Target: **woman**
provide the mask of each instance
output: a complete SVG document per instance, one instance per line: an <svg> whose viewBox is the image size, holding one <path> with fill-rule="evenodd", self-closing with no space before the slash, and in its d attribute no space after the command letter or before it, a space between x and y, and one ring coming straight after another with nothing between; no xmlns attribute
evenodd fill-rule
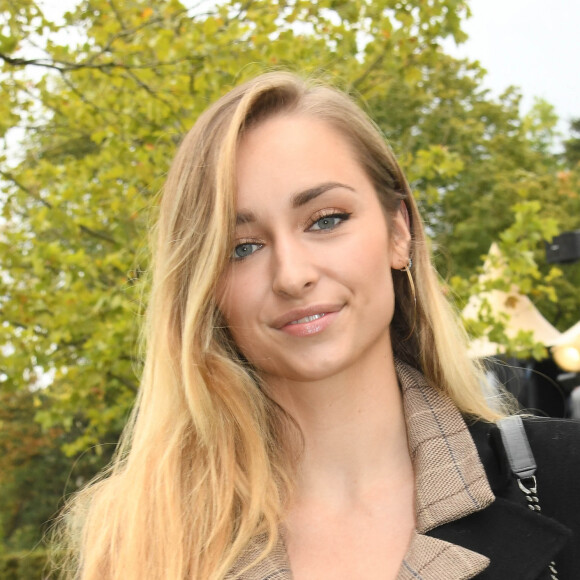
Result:
<svg viewBox="0 0 580 580"><path fill-rule="evenodd" d="M558 481L548 498L541 494L556 461L578 462L578 452L568 445L544 450L545 424L527 426L539 463L551 461L547 477L538 472L539 492L546 511L563 522L531 512L507 469L494 422L502 415L488 406L481 389L481 373L466 356L463 337L438 287L417 208L400 168L374 125L344 94L285 73L269 73L231 91L202 115L181 146L164 189L156 235L146 363L137 406L110 474L79 494L68 517L72 537L78 538L73 576L85 579L174 579L471 578L544 578L555 557L561 578L571 578L578 561L568 537L572 528L578 544L578 517L569 514L578 503L570 483ZM550 432L577 442L579 429L558 423Z"/></svg>

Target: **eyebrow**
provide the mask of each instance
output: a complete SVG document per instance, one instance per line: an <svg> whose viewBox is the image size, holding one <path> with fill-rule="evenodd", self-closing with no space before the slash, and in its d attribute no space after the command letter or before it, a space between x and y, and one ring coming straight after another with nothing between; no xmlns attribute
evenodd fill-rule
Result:
<svg viewBox="0 0 580 580"><path fill-rule="evenodd" d="M355 192L354 188L348 185L338 182L326 182L297 193L292 198L292 208L296 209L305 205L331 189L340 188L346 189L350 191ZM236 216L236 225L241 225L257 221L254 212L238 212Z"/></svg>

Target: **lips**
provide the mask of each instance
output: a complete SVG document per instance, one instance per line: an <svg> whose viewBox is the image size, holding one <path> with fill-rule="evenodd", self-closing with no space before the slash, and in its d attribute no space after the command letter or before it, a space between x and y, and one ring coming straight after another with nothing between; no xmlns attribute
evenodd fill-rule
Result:
<svg viewBox="0 0 580 580"><path fill-rule="evenodd" d="M291 310L273 321L272 326L277 329L281 329L285 326L290 325L305 324L319 319L329 314L337 312L341 310L343 306L342 304L319 304L303 308Z"/></svg>

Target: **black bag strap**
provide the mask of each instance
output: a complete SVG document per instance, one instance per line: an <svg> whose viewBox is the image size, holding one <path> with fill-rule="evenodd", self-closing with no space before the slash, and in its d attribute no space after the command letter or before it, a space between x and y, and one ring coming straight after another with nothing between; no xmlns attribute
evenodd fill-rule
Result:
<svg viewBox="0 0 580 580"><path fill-rule="evenodd" d="M503 444L512 472L516 478L519 487L526 497L528 508L534 511L541 512L537 491L537 483L535 475L537 467L521 417L516 415L503 418L497 422ZM552 580L558 580L557 572L554 560L548 564Z"/></svg>

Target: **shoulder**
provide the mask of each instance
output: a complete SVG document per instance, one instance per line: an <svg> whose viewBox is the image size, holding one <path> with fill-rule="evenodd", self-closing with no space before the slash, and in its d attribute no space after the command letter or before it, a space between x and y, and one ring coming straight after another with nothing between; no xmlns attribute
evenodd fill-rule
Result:
<svg viewBox="0 0 580 580"><path fill-rule="evenodd" d="M545 450L553 453L562 454L580 459L580 421L565 419L558 419L534 417L524 418L524 425L531 446L541 452Z"/></svg>
<svg viewBox="0 0 580 580"><path fill-rule="evenodd" d="M536 475L540 494L545 496L547 503L546 507L548 511L555 510L559 512L572 506L580 511L580 494L577 493L580 475L580 422L572 420L530 417L523 420L525 430L537 467ZM497 425L480 421L470 422L469 428L494 493L501 495L502 489L513 479L507 457Z"/></svg>
<svg viewBox="0 0 580 580"><path fill-rule="evenodd" d="M575 463L580 462L580 421L564 419L533 417L523 417L523 422L527 437L534 455L542 455L550 464L563 458ZM477 420L468 422L468 426L481 458L484 463L494 455L502 463L504 459L504 451L497 424Z"/></svg>
<svg viewBox="0 0 580 580"><path fill-rule="evenodd" d="M580 473L580 422L570 420L535 418L524 419L524 425L529 442L537 464L537 476L540 494L542 489L546 489L545 500L547 512L554 510L561 511L573 509L580 514L580 494L578 494Z"/></svg>
<svg viewBox="0 0 580 580"><path fill-rule="evenodd" d="M578 492L580 477L580 423L572 420L537 418L526 418L522 420L537 467L536 472L537 489L542 515L566 528L571 538L556 558L558 570L562 578L575 578L580 565L580 554L577 549L580 539L580 496ZM493 491L502 509L496 512L499 518L506 518L505 510L511 506L528 507L525 498L512 473L497 425L476 420L468 425Z"/></svg>
<svg viewBox="0 0 580 580"><path fill-rule="evenodd" d="M523 421L527 437L537 466L536 477L543 510L562 521L572 523L574 527L580 527L580 496L578 492L580 477L580 422L562 419L526 417ZM477 421L470 426L470 430L494 493L515 499L520 497L519 489L513 485L514 480L497 425Z"/></svg>

